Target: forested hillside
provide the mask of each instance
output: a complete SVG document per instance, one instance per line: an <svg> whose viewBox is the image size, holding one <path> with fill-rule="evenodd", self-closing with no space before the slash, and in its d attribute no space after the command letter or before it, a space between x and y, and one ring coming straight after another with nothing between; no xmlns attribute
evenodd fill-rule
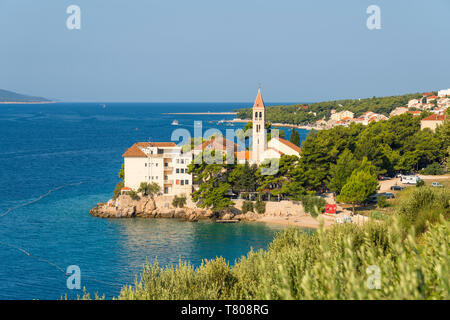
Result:
<svg viewBox="0 0 450 320"><path fill-rule="evenodd" d="M40 97L29 96L17 93L11 91L5 90L0 89L0 102L45 102L50 101L50 100Z"/></svg>
<svg viewBox="0 0 450 320"><path fill-rule="evenodd" d="M419 92L414 94L407 94L398 96L382 97L375 97L364 99L349 99L314 103L306 105L302 104L273 106L266 107L266 120L275 123L286 123L290 124L303 125L314 122L325 117L327 119L330 117L332 108L338 111L348 110L354 112L356 117L367 111L370 111L388 116L391 111L400 106L406 106L409 100L423 97ZM238 114L237 117L241 119L247 119L251 118L251 109L237 109Z"/></svg>

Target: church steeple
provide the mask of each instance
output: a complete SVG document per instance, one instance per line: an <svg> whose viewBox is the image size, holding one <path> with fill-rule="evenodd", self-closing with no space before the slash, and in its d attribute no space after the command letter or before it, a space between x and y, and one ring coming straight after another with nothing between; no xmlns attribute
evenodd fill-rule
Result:
<svg viewBox="0 0 450 320"><path fill-rule="evenodd" d="M252 154L253 162L258 164L262 161L263 155L266 149L266 141L265 118L265 107L264 102L262 98L261 90L259 87L258 92L252 111L253 116L252 122L253 126L252 133Z"/></svg>
<svg viewBox="0 0 450 320"><path fill-rule="evenodd" d="M259 87L258 92L253 108L255 109L256 108L265 108L264 102L262 98L261 92L261 88L260 89Z"/></svg>

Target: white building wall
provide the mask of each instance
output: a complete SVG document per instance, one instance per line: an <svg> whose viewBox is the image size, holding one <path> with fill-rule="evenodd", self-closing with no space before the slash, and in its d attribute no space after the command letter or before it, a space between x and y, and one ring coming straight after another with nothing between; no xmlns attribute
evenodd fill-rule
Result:
<svg viewBox="0 0 450 320"><path fill-rule="evenodd" d="M300 155L297 151L282 143L279 140L275 139L271 139L268 144L268 147L271 148L275 149L281 152L286 155L293 155L300 156Z"/></svg>
<svg viewBox="0 0 450 320"><path fill-rule="evenodd" d="M144 177L148 175L146 164L146 158L131 157L129 158L124 158L124 171L125 177L124 182L125 186L135 190L139 188L141 182L143 182L145 178Z"/></svg>
<svg viewBox="0 0 450 320"><path fill-rule="evenodd" d="M450 89L444 89L446 90L442 90L438 91L438 95L439 97L450 96Z"/></svg>

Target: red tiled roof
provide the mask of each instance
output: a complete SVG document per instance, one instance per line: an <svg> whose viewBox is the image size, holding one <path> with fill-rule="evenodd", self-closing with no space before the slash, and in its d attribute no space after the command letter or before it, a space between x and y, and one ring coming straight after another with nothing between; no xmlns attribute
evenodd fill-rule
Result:
<svg viewBox="0 0 450 320"><path fill-rule="evenodd" d="M265 106L262 98L261 91L262 90L258 89L258 93L254 104L253 108L265 108Z"/></svg>
<svg viewBox="0 0 450 320"><path fill-rule="evenodd" d="M445 115L441 115L433 114L435 115L431 115L421 120L424 121L443 121L448 117Z"/></svg>
<svg viewBox="0 0 450 320"><path fill-rule="evenodd" d="M282 138L275 138L277 139L282 143L294 150L298 152L299 153L301 153L301 148L298 146L297 146L291 142Z"/></svg>
<svg viewBox="0 0 450 320"><path fill-rule="evenodd" d="M157 147L161 148L166 147L176 147L176 144L173 142L137 142L139 143L135 143L132 147L128 148L124 154L123 153L122 157L146 157L146 154L139 148Z"/></svg>
<svg viewBox="0 0 450 320"><path fill-rule="evenodd" d="M124 187L120 190L126 191L130 191L132 189L128 187Z"/></svg>
<svg viewBox="0 0 450 320"><path fill-rule="evenodd" d="M423 96L430 96L434 94L431 92L427 92L429 93L424 93Z"/></svg>
<svg viewBox="0 0 450 320"><path fill-rule="evenodd" d="M137 143L132 146L133 147L128 148L124 154L123 153L122 157L146 157L146 154L140 149L138 145L140 143Z"/></svg>

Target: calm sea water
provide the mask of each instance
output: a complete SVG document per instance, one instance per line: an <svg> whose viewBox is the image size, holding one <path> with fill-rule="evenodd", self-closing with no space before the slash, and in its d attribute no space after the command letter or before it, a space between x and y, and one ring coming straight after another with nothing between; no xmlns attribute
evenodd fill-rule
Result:
<svg viewBox="0 0 450 320"><path fill-rule="evenodd" d="M0 105L0 299L57 299L66 294L73 298L82 291L67 289L65 271L68 265L79 265L82 276L82 285L91 293L97 292L109 298L118 295L121 285L133 283L143 264L156 259L162 264L177 263L180 258L199 266L202 260L222 256L232 263L251 249L265 248L282 227L255 223L224 225L209 222L191 223L173 220L107 220L91 217L88 210L97 203L108 200L118 180L117 174L123 161L121 154L136 141L169 141L173 128L185 128L193 132L194 120L203 120L203 129L214 128L224 130L231 127L217 124L218 120L229 119L234 116L214 115L201 116L187 115L163 115L167 112L207 112L230 111L235 108L252 106L244 103L150 103L105 103L58 103L45 105ZM173 119L179 120L180 126L171 126ZM307 131L299 130L302 140L306 137Z"/></svg>

